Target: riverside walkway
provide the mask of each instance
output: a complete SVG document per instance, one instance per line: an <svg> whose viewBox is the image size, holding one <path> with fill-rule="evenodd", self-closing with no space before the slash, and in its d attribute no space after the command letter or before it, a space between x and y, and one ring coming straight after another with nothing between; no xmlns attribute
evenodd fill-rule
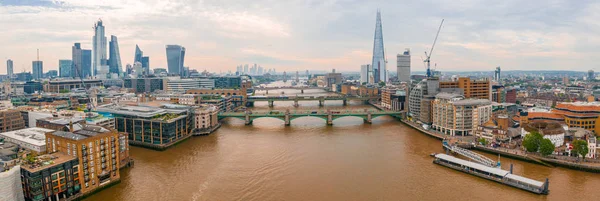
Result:
<svg viewBox="0 0 600 201"><path fill-rule="evenodd" d="M400 119L404 112L394 111L384 111L363 109L365 110L345 110L341 111L327 110L301 111L280 111L274 110L263 112L254 112L250 111L242 112L225 112L218 114L218 119L233 118L244 120L246 125L252 125L253 120L261 118L273 118L283 120L286 126L291 125L292 120L303 117L314 117L322 119L326 121L328 125L333 125L333 121L336 119L346 117L355 117L362 118L365 123L372 123L372 119L382 116L391 116Z"/></svg>

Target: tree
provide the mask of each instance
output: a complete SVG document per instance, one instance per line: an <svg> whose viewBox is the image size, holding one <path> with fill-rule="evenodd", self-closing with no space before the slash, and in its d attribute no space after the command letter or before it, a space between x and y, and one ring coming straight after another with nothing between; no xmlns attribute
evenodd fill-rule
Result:
<svg viewBox="0 0 600 201"><path fill-rule="evenodd" d="M536 152L539 150L543 137L540 133L536 132L532 132L528 134L527 134L523 140L522 144L526 149L529 152Z"/></svg>
<svg viewBox="0 0 600 201"><path fill-rule="evenodd" d="M577 140L573 142L573 147L572 152L576 154L578 158L581 154L582 157L585 157L588 153L589 152L588 145L587 141L583 140Z"/></svg>
<svg viewBox="0 0 600 201"><path fill-rule="evenodd" d="M379 86L382 87L386 86L386 83L384 81L380 81L382 82L379 82Z"/></svg>
<svg viewBox="0 0 600 201"><path fill-rule="evenodd" d="M488 143L488 141L484 138L479 138L478 142L482 145L486 146Z"/></svg>
<svg viewBox="0 0 600 201"><path fill-rule="evenodd" d="M553 153L555 149L555 147L551 140L549 139L543 139L541 142L539 149L539 151L543 156L547 156Z"/></svg>

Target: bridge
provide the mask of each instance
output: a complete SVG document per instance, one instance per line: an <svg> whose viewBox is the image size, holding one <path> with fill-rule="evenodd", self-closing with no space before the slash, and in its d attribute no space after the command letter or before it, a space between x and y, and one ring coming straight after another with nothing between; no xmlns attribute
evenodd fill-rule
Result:
<svg viewBox="0 0 600 201"><path fill-rule="evenodd" d="M257 87L253 89L256 91L266 91L266 94L268 94L268 91L271 90L278 90L289 89L293 89L300 90L302 94L303 92L304 94L304 90L317 89L325 90L329 90L331 88L326 87L322 87L304 86L278 86L274 87Z"/></svg>
<svg viewBox="0 0 600 201"><path fill-rule="evenodd" d="M490 167L498 167L501 165L493 160L475 152L454 145L454 146L449 145L447 141L443 141L443 147L444 149L449 151L466 157L476 162L484 165Z"/></svg>
<svg viewBox="0 0 600 201"><path fill-rule="evenodd" d="M263 112L254 112L250 111L242 112L225 112L218 114L219 121L226 118L235 118L244 120L246 125L252 125L253 120L261 118L273 118L283 120L286 126L291 125L292 120L303 117L316 117L325 120L328 125L333 125L333 121L336 119L349 116L362 118L365 123L372 123L372 119L382 116L391 116L397 118L402 118L403 112L397 111L389 111L369 110L366 109L362 110L354 110L336 111L330 110L322 111L324 110L314 111L294 111L292 112L288 110L284 111L278 111L274 110Z"/></svg>
<svg viewBox="0 0 600 201"><path fill-rule="evenodd" d="M281 96L277 97L273 96L272 97L266 96L249 96L247 100L248 105L252 106L256 102L268 102L269 107L273 107L275 101L293 101L295 107L299 106L298 102L303 101L319 101L319 106L323 106L326 101L343 100L343 105L347 105L347 101L360 101L367 102L370 100L375 100L379 98L378 96L294 96L290 97L286 96Z"/></svg>

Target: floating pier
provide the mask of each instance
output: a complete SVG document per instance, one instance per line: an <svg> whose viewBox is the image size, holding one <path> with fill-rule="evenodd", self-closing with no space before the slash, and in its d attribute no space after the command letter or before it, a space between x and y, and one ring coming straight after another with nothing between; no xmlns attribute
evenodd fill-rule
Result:
<svg viewBox="0 0 600 201"><path fill-rule="evenodd" d="M547 178L545 182L538 181L513 174L512 173L512 164L510 171L503 170L499 168L495 168L486 166L481 164L460 159L449 155L443 154L435 154L433 163L454 169L463 172L500 183L524 190L534 193L539 194L548 194L549 192L548 188L549 182Z"/></svg>

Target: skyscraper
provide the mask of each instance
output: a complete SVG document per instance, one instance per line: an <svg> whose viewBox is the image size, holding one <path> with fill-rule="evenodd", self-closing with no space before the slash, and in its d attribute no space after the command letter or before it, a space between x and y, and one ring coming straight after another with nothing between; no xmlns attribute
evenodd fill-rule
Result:
<svg viewBox="0 0 600 201"><path fill-rule="evenodd" d="M494 80L499 83L500 83L501 79L501 70L500 66L498 66L495 71L494 74Z"/></svg>
<svg viewBox="0 0 600 201"><path fill-rule="evenodd" d="M71 73L73 64L72 65L72 60L59 60L59 77L71 77Z"/></svg>
<svg viewBox="0 0 600 201"><path fill-rule="evenodd" d="M382 81L385 82L387 81L386 71L386 64L384 48L382 28L381 18L381 14L378 9L376 19L376 26L374 38L373 54L372 61L372 65L374 77L374 84Z"/></svg>
<svg viewBox="0 0 600 201"><path fill-rule="evenodd" d="M136 47L134 57L134 62L140 62L141 64L141 58L143 57L143 53L137 44L136 43Z"/></svg>
<svg viewBox="0 0 600 201"><path fill-rule="evenodd" d="M43 78L43 61L39 61L39 60L37 61L33 61L32 64L32 78L35 79L39 79Z"/></svg>
<svg viewBox="0 0 600 201"><path fill-rule="evenodd" d="M185 52L185 48L179 45L167 45L166 48L166 53L168 65L168 73L171 74L176 74L180 75L183 73Z"/></svg>
<svg viewBox="0 0 600 201"><path fill-rule="evenodd" d="M9 78L12 78L13 74L13 61L10 59L8 59L7 62L7 74Z"/></svg>
<svg viewBox="0 0 600 201"><path fill-rule="evenodd" d="M369 83L369 71L371 67L370 64L363 64L365 65L361 65L360 78L360 83Z"/></svg>
<svg viewBox="0 0 600 201"><path fill-rule="evenodd" d="M104 28L102 20L99 20L94 26L94 35L92 41L92 51L93 55L92 57L93 61L92 66L92 76L96 76L97 73L99 69L104 68L100 66L104 66L107 65L107 40L105 36L105 28Z"/></svg>
<svg viewBox="0 0 600 201"><path fill-rule="evenodd" d="M121 74L122 69L122 65L120 57L120 53L117 36L111 35L111 40L109 44L109 73L112 73Z"/></svg>
<svg viewBox="0 0 600 201"><path fill-rule="evenodd" d="M91 56L92 58L91 50L87 50L81 49L81 47L80 43L75 43L72 47L72 66L70 70L70 77L77 78L81 77L84 78L90 76L91 70L91 63L92 61Z"/></svg>
<svg viewBox="0 0 600 201"><path fill-rule="evenodd" d="M588 78L586 79L590 80L594 80L595 78L595 74L593 70L589 70L588 73Z"/></svg>
<svg viewBox="0 0 600 201"><path fill-rule="evenodd" d="M141 60L142 67L143 71L143 74L146 75L150 74L149 57L147 56L143 56Z"/></svg>
<svg viewBox="0 0 600 201"><path fill-rule="evenodd" d="M411 79L410 77L411 75L410 64L411 60L410 55L410 50L406 49L403 54L398 54L397 57L397 72L398 80L401 82L410 83Z"/></svg>
<svg viewBox="0 0 600 201"><path fill-rule="evenodd" d="M35 79L39 79L43 78L43 62L39 60L39 48L37 51L37 60L32 62L32 78Z"/></svg>
<svg viewBox="0 0 600 201"><path fill-rule="evenodd" d="M142 70L145 75L149 74L150 70L149 61L149 57L147 56L143 56L143 50L142 52L138 45L136 45L136 48L134 56L134 62L140 62L142 66Z"/></svg>

